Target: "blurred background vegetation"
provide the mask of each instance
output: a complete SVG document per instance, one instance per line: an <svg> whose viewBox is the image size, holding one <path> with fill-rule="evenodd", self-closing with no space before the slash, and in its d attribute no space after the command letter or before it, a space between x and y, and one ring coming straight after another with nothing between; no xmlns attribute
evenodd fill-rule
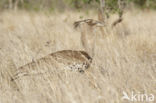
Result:
<svg viewBox="0 0 156 103"><path fill-rule="evenodd" d="M98 8L100 3L100 0L0 0L0 10L12 9L17 10L17 9L32 10L36 11L45 10L53 11L56 10L63 11L67 9L73 9L77 10L84 9L91 9ZM131 6L143 9L156 9L156 0L124 0L128 6L133 7ZM113 9L117 9L117 0L105 0L107 6L108 5L113 11Z"/></svg>

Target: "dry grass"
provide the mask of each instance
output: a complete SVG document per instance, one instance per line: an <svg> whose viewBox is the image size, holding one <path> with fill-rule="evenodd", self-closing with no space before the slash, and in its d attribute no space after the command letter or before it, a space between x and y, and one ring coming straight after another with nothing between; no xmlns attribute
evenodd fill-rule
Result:
<svg viewBox="0 0 156 103"><path fill-rule="evenodd" d="M10 81L10 78L14 73L17 68L35 59L42 57L52 52L65 49L82 50L80 43L80 32L73 29L72 23L76 20L79 20L80 15L86 18L96 18L95 14L91 13L88 15L81 13L68 12L61 14L58 13L54 14L34 13L30 13L22 11L16 12L18 13L6 11L6 12L1 13L0 20L0 103L128 103L128 102L121 100L123 90L130 94L133 90L136 93L153 93L156 97L156 28L156 12L143 12L139 11L127 12L124 16L124 22L118 25L116 28L112 29L108 28L108 31L104 36L98 35L98 40L96 44L96 54L94 58L93 63L89 70L86 73L82 74L76 72L64 71L54 68L51 64L44 68L49 68L49 73L27 76L13 82ZM115 16L111 18L110 23L112 20Z"/></svg>

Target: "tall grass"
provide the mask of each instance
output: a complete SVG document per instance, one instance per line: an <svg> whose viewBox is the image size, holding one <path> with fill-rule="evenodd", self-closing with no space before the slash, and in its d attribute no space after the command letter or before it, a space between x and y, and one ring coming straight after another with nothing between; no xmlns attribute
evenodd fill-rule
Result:
<svg viewBox="0 0 156 103"><path fill-rule="evenodd" d="M136 93L151 93L156 96L156 57L156 17L155 19L156 13L153 11L144 12L135 10L126 13L124 16L124 21L115 28L108 28L106 33L104 36L97 31L98 39L96 43L96 51L92 66L84 74L68 71L64 71L54 68L53 65L48 65L49 73L38 75L32 75L23 77L13 82L10 81L11 76L14 74L17 68L35 59L43 57L48 54L60 50L68 49L77 50L81 50L83 49L80 44L80 31L73 29L72 23L76 20L80 19L80 17L87 18L97 18L95 14L92 12L86 15L84 13L66 12L61 14L57 13L53 14L36 13L21 11L16 12L6 11L1 13L0 20L0 103L37 103L41 102L48 103L123 103L127 102L121 99L123 90L129 94L133 91ZM109 21L110 23L116 18L115 14Z"/></svg>

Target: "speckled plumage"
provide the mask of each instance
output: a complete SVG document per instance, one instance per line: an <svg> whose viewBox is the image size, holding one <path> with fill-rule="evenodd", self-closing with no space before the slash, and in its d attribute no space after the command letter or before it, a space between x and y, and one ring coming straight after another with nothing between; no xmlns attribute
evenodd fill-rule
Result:
<svg viewBox="0 0 156 103"><path fill-rule="evenodd" d="M56 69L58 65L62 65L63 67L63 69L67 69L82 72L89 67L92 61L92 58L84 51L67 50L61 50L63 51L58 51L50 54L37 60L24 65L18 68L16 73L15 74L12 79L13 80L20 78L20 77L29 75L34 74L38 72L38 68L43 67L43 65L45 66L49 64L55 67Z"/></svg>

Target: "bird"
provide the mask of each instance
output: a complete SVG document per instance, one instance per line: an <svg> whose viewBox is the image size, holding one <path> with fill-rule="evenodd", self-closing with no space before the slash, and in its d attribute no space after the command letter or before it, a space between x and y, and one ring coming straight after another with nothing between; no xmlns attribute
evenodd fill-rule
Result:
<svg viewBox="0 0 156 103"><path fill-rule="evenodd" d="M45 70L41 70L45 66L48 64L52 64L50 65L56 68L60 68L67 69L74 71L77 71L81 73L85 72L85 70L89 68L92 63L94 51L95 38L94 35L89 34L89 36L87 32L83 32L86 31L90 31L90 29L87 29L87 25L89 27L100 27L105 25L101 22L96 20L90 19L84 19L86 20L82 20L74 22L74 28L77 28L81 26L82 24L81 37L82 46L83 46L85 50L63 50L54 52L47 55L34 61L33 59L33 61L22 66L18 68L14 75L11 77L11 81L12 81L16 80L25 76L29 76L35 74L40 74L38 73ZM84 23L84 27L83 25ZM40 70L38 70L39 68Z"/></svg>

